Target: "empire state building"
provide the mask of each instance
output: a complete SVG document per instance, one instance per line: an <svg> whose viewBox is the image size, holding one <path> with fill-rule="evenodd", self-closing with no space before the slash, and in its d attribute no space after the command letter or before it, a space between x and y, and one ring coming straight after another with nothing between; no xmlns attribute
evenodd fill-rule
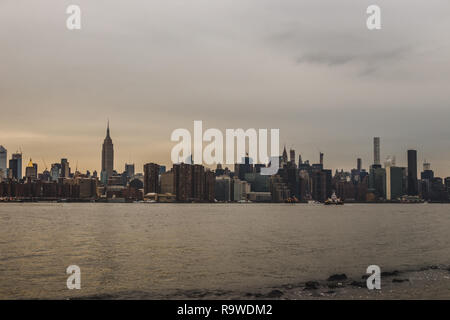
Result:
<svg viewBox="0 0 450 320"><path fill-rule="evenodd" d="M106 174L107 177L111 177L113 175L114 165L114 152L112 140L110 137L109 120L108 122L107 128L107 132L102 148L102 174Z"/></svg>

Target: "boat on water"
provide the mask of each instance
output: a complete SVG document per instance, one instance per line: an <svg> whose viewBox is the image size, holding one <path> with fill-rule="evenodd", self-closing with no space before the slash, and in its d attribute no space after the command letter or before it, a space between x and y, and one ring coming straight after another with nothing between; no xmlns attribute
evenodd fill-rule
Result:
<svg viewBox="0 0 450 320"><path fill-rule="evenodd" d="M344 203L341 199L336 196L335 192L333 192L332 196L325 201L324 204L327 205L343 205Z"/></svg>

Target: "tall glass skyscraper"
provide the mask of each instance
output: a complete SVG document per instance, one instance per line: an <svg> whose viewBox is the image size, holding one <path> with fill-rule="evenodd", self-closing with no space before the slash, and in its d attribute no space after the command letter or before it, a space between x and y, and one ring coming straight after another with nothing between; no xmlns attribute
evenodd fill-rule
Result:
<svg viewBox="0 0 450 320"><path fill-rule="evenodd" d="M22 154L20 153L14 153L16 154L12 154L12 158L13 159L9 160L9 169L11 172L12 178L15 179L19 180L23 178L22 173Z"/></svg>

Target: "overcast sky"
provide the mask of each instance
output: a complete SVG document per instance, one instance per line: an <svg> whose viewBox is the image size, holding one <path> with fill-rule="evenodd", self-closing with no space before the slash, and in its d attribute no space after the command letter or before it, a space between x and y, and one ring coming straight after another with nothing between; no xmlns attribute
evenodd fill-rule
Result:
<svg viewBox="0 0 450 320"><path fill-rule="evenodd" d="M382 159L396 155L398 165L406 165L406 149L418 149L419 169L426 158L438 175L450 177L450 0L352 0L307 0L157 0L39 0L0 0L0 144L8 149L9 155L21 146L24 156L38 163L41 171L44 159L48 166L66 156L73 168L99 170L101 162L101 149L108 117L115 149L115 168L122 172L125 162L134 162L139 172L146 161L170 165L171 132L178 127L193 130L193 120L202 120L205 128L280 128L280 145L295 148L305 158L317 163L320 151L325 152L325 167L350 169L356 166L356 158L361 157L366 168L373 162L373 136L381 136ZM382 8L382 30L369 32L366 27L366 7L376 3ZM66 7L76 3L82 8L82 31L66 30Z"/></svg>

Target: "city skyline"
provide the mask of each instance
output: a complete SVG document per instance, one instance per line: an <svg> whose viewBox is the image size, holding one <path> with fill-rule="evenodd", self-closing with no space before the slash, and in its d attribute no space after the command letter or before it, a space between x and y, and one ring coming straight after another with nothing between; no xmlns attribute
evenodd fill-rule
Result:
<svg viewBox="0 0 450 320"><path fill-rule="evenodd" d="M367 148L371 150L371 154L366 157L362 157L356 153L353 157L353 164L349 163L346 167L336 166L332 164L336 161L324 150L317 149L317 154L310 153L311 157L305 156L309 153L304 153L289 144L283 144L279 154L282 155L283 148L294 151L294 158L296 163L295 153L305 161L306 159L311 163L321 163L321 157L325 156L326 166L332 170L339 170L349 171L358 167L360 161L363 169L367 170L374 164L378 164L384 167L384 163L392 158L396 159L399 167L408 167L408 151L412 150L416 150L417 172L420 172L425 164L429 166L437 175L445 177L450 176L450 167L447 174L439 171L430 159L434 158L421 156L421 150L411 148L388 154L383 152L384 146L384 138L376 137L372 140L369 139ZM136 171L142 173L145 164L151 162L158 163L170 167L174 164L170 161L170 149L166 151L168 160L166 161L157 161L158 157L150 157L137 161L131 157L127 160L123 161L123 157L120 157L120 146L117 147L120 160L114 160L115 156L113 144L110 135L110 124L108 119L107 122L106 137L103 142L100 154L101 166L96 166L90 167L79 162L76 157L72 158L65 154L56 159L49 161L47 156L42 157L30 155L23 151L20 146L15 152L10 152L6 145L0 143L0 146L7 151L7 163L13 154L22 154L22 172L24 172L25 165L29 159L36 159L32 161L37 164L40 169L39 172L43 172L45 168L50 171L50 164L57 163L62 159L68 159L69 163L76 164L76 168L80 172L84 172L88 171L92 172L97 171L99 176L107 165L110 177L113 169L120 174L127 164L132 164L137 168ZM95 157L91 157L90 163L96 163ZM225 167L229 166L232 169L233 164L221 164ZM204 166L214 169L216 165L210 166ZM120 136L115 138L120 140ZM204 147L208 143L203 143Z"/></svg>

